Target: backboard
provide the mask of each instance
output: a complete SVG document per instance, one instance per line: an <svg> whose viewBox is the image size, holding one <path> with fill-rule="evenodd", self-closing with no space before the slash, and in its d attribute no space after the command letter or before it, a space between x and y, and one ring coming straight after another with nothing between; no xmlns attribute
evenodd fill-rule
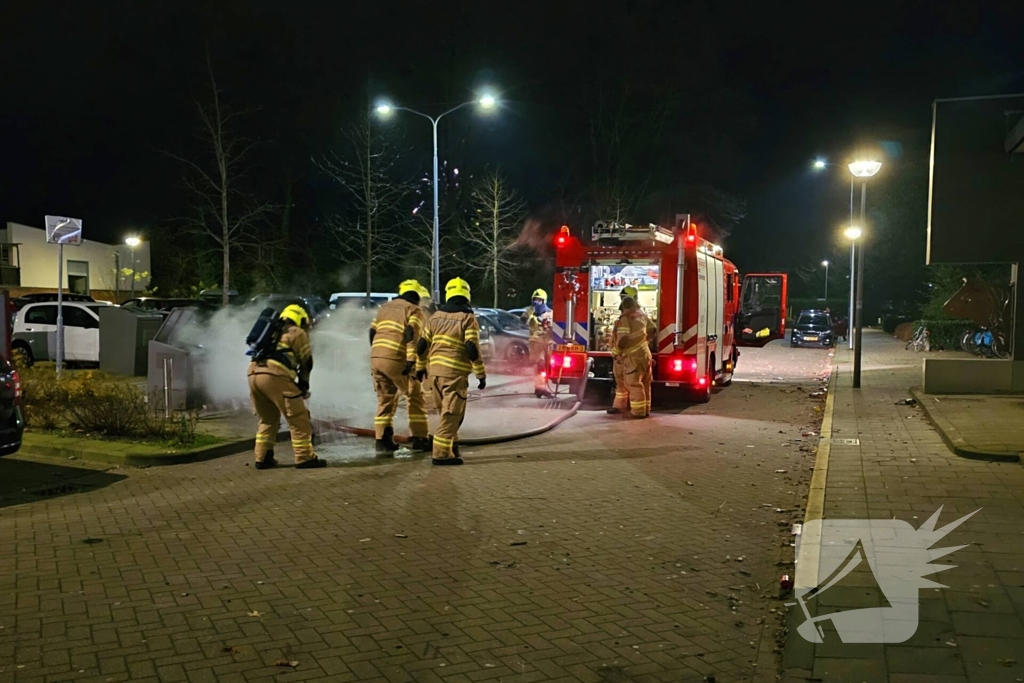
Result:
<svg viewBox="0 0 1024 683"><path fill-rule="evenodd" d="M82 220L80 219L58 216L51 216L47 215L45 218L46 234L46 242L68 245L80 245L82 242Z"/></svg>
<svg viewBox="0 0 1024 683"><path fill-rule="evenodd" d="M933 120L929 198L927 263L989 263L1022 261L1024 256L1024 94L1002 96L936 100L933 104Z"/></svg>

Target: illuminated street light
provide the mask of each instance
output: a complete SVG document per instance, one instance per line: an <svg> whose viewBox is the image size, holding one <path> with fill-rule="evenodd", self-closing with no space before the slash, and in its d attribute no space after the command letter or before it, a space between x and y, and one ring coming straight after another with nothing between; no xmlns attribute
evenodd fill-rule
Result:
<svg viewBox="0 0 1024 683"><path fill-rule="evenodd" d="M476 105L485 110L490 110L496 107L498 103L496 95L486 91L475 100L462 103L434 117L408 107L398 106L382 101L374 108L380 117L387 117L395 111L406 111L427 119L432 123L433 137L433 240L432 244L433 290L433 301L442 302L440 284L439 236L438 159L438 123L443 117L467 106Z"/></svg>
<svg viewBox="0 0 1024 683"><path fill-rule="evenodd" d="M852 226L845 229L844 234L845 237L850 240L856 240L860 238L862 234L861 230L857 227Z"/></svg>
<svg viewBox="0 0 1024 683"><path fill-rule="evenodd" d="M880 169L882 165L881 162L866 160L862 160L849 163L849 169L853 176L860 178L866 178L874 176Z"/></svg>
<svg viewBox="0 0 1024 683"><path fill-rule="evenodd" d="M828 295L828 283L829 261L824 259L821 264L825 269L825 286L824 299L827 303Z"/></svg>
<svg viewBox="0 0 1024 683"><path fill-rule="evenodd" d="M860 389L861 383L863 297L863 284L865 249L865 240L859 238L854 240L853 245L860 245L858 250L860 255L857 264L856 299L855 312L855 332L853 374L852 386L856 389ZM862 182L860 226L866 226L866 193L867 179L876 175L882 166L881 162L870 160L858 160L849 164L849 169L853 177L860 178Z"/></svg>
<svg viewBox="0 0 1024 683"><path fill-rule="evenodd" d="M814 161L813 165L815 169L821 170L825 169L828 164L823 159L819 159Z"/></svg>
<svg viewBox="0 0 1024 683"><path fill-rule="evenodd" d="M130 236L125 239L125 244L129 246L132 255L131 278L131 298L134 298L135 282L136 269L135 262L135 250L141 243L141 239L136 236Z"/></svg>

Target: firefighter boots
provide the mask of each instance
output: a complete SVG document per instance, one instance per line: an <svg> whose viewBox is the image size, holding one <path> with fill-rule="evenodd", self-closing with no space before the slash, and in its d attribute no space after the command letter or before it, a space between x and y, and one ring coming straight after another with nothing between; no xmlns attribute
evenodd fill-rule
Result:
<svg viewBox="0 0 1024 683"><path fill-rule="evenodd" d="M535 389L535 394L536 398L553 398L554 394L546 388L542 389L537 388L539 389Z"/></svg>
<svg viewBox="0 0 1024 683"><path fill-rule="evenodd" d="M255 462L255 469L259 470L268 469L276 466L277 464L275 459L273 450L270 450L265 454L263 460Z"/></svg>
<svg viewBox="0 0 1024 683"><path fill-rule="evenodd" d="M432 464L436 466L455 466L463 464L463 460L457 456L452 457L439 459L436 458L432 459Z"/></svg>
<svg viewBox="0 0 1024 683"><path fill-rule="evenodd" d="M613 406L613 407L606 410L606 414L613 415L619 415L623 413L623 411L619 408Z"/></svg>
<svg viewBox="0 0 1024 683"><path fill-rule="evenodd" d="M326 461L318 457L298 462L295 466L296 469L301 469L322 468L327 466Z"/></svg>
<svg viewBox="0 0 1024 683"><path fill-rule="evenodd" d="M410 449L416 452L432 452L433 444L431 439L427 437L412 437L409 445Z"/></svg>
<svg viewBox="0 0 1024 683"><path fill-rule="evenodd" d="M394 440L394 428L389 426L385 428L381 439L376 440L375 447L375 453L378 458L384 458L391 457L400 447Z"/></svg>

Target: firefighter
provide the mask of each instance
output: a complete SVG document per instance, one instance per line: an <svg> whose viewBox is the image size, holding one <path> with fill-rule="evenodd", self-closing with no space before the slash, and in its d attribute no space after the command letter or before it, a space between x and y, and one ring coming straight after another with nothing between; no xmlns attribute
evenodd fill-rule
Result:
<svg viewBox="0 0 1024 683"><path fill-rule="evenodd" d="M375 434L375 453L378 458L392 457L399 447L394 440L393 420L400 395L407 399L409 428L412 437L410 447L416 451L425 452L430 450L429 427L421 384L416 378L416 347L423 328L423 313L420 307L420 284L415 280L406 280L398 286L399 297L381 305L369 332L371 347L371 374L377 398L377 411L374 422Z"/></svg>
<svg viewBox="0 0 1024 683"><path fill-rule="evenodd" d="M546 291L542 289L537 289L533 292L531 306L526 310L525 316L529 331L530 362L534 365L535 373L534 379L535 393L536 398L550 398L554 396L548 388L547 381L548 366L553 345L552 325L553 317L551 309L546 305L547 295Z"/></svg>
<svg viewBox="0 0 1024 683"><path fill-rule="evenodd" d="M614 330L613 332L612 355L614 360L613 365L613 374L615 385L615 392L613 406L607 410L607 414L623 414L629 412L629 395L624 375L625 360L614 343ZM643 320L649 345L656 339L657 328L647 315L638 306L638 316ZM621 290L620 296L623 301L627 296L637 301L638 293L636 286L628 285ZM651 407L649 397L646 413L650 414Z"/></svg>
<svg viewBox="0 0 1024 683"><path fill-rule="evenodd" d="M437 465L462 465L457 443L459 429L464 419L469 386L468 375L472 372L478 380L478 389L483 390L486 385L486 375L479 348L479 327L470 304L471 293L469 284L460 277L449 281L446 286L446 303L432 315L417 346L418 355L423 359L416 377L421 380L429 374L428 386L440 416L440 422L433 436L432 464Z"/></svg>
<svg viewBox="0 0 1024 683"><path fill-rule="evenodd" d="M616 402L610 413L625 413L624 399L620 399L620 392L625 394L630 414L638 419L647 417L650 413L652 372L651 368L652 356L649 344L648 334L653 325L640 309L635 298L631 296L624 296L620 305L621 315L614 328L612 353L621 373L622 383L616 385Z"/></svg>
<svg viewBox="0 0 1024 683"><path fill-rule="evenodd" d="M309 381L313 360L308 333L310 318L306 310L298 305L288 305L279 315L281 329L275 350L264 360L254 360L247 371L253 406L260 419L255 442L255 468L262 470L276 466L273 450L282 413L288 422L296 466L300 469L325 467L327 463L313 454L311 417L304 401L308 397Z"/></svg>

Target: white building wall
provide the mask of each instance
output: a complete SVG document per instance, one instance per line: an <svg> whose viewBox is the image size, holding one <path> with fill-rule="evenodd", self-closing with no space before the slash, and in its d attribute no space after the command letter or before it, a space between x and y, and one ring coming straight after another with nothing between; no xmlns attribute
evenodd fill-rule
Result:
<svg viewBox="0 0 1024 683"><path fill-rule="evenodd" d="M8 222L0 237L0 243L17 245L22 288L34 288L57 289L57 271L58 245L46 243L45 230L15 223ZM115 278L116 267L115 253L119 254L120 268L132 269L132 249L125 244L112 245L85 238L80 246L64 246L65 274L65 288L67 284L67 261L85 261L89 263L89 290L117 290ZM152 273L150 243L144 241L134 249L135 271ZM123 291L131 290L131 276L122 276L119 288ZM135 287L136 292L140 292L149 285L150 280L148 276L137 281ZM89 235L85 224L85 236Z"/></svg>

